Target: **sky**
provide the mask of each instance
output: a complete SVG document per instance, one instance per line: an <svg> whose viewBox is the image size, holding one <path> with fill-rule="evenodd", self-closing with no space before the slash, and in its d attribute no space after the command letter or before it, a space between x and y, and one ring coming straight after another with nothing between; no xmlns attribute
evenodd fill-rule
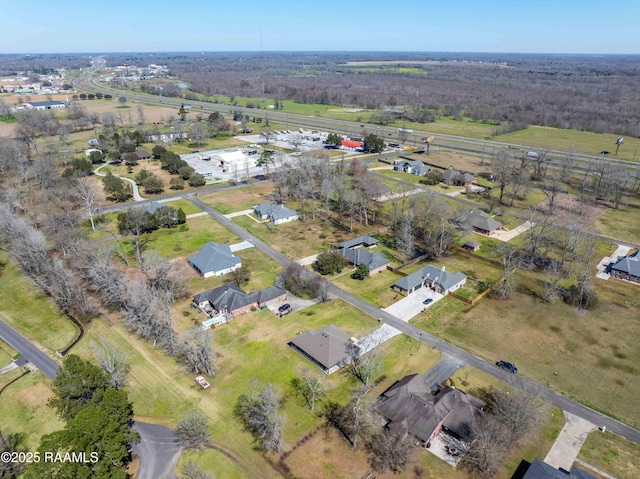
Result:
<svg viewBox="0 0 640 479"><path fill-rule="evenodd" d="M640 54L640 0L634 0L366 0L325 0L321 1L261 0L222 1L216 0L111 0L104 2L69 0L32 0L23 4L0 0L0 53L120 52L175 51L349 51L567 53Z"/></svg>

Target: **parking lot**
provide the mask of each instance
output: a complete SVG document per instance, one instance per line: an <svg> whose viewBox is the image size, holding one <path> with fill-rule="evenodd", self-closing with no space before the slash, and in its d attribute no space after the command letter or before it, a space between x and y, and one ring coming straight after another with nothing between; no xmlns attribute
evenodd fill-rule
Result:
<svg viewBox="0 0 640 479"><path fill-rule="evenodd" d="M235 180L247 176L247 169L245 165L239 164L237 168L232 167L222 168L216 161L211 158L222 153L228 153L240 150L236 147L234 148L219 150L211 150L182 155L181 158L189 164L198 173L203 175L208 182ZM249 166L249 176L255 176L264 173L263 167ZM251 164L256 162L247 156L247 163Z"/></svg>
<svg viewBox="0 0 640 479"><path fill-rule="evenodd" d="M328 133L315 130L302 130L302 132L299 130L280 130L272 132L272 136L269 140L269 145L277 146L283 148L299 152L312 151L322 149ZM265 136L259 135L246 135L236 137L243 141L250 143L259 144L264 147L268 148Z"/></svg>

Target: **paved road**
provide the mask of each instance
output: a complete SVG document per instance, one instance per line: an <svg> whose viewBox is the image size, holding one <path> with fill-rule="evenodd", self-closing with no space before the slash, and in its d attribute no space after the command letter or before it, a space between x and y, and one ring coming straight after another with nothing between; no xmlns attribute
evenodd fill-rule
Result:
<svg viewBox="0 0 640 479"><path fill-rule="evenodd" d="M133 445L133 450L141 460L140 467L136 479L178 479L173 472L180 455L181 450L176 437L173 431L167 427L159 425L138 422L134 422L133 429L139 432L141 441Z"/></svg>
<svg viewBox="0 0 640 479"><path fill-rule="evenodd" d="M444 355L448 355L461 363L472 366L503 381L513 379L511 374L486 361L459 348L439 338L413 326L330 283L329 293L333 296L341 299L367 314L432 347L440 350ZM545 400L553 405L593 423L599 426L606 426L608 430L640 445L640 431L621 422L571 400L543 386L518 375L519 380L532 389L536 388L542 392ZM186 194L185 198L201 208L219 222L242 238L252 243L261 251L284 266L293 261L277 251L250 233L192 195Z"/></svg>
<svg viewBox="0 0 640 479"><path fill-rule="evenodd" d="M56 379L57 373L59 366L54 360L50 358L31 343L23 336L4 322L0 320L0 337L14 349L20 353L24 358L34 365L52 380Z"/></svg>

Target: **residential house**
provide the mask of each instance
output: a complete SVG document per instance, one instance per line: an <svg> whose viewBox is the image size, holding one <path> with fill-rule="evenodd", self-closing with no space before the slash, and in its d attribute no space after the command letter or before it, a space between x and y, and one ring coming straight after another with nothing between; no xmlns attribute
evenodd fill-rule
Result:
<svg viewBox="0 0 640 479"><path fill-rule="evenodd" d="M331 324L317 331L311 330L297 336L287 344L322 370L327 374L333 373L349 362L347 351L349 344L355 342L348 334Z"/></svg>
<svg viewBox="0 0 640 479"><path fill-rule="evenodd" d="M390 262L382 253L375 252L373 253L362 248L356 248L352 249L346 248L342 248L338 250L342 256L346 258L350 263L356 266L364 265L368 268L369 276L371 276L386 269Z"/></svg>
<svg viewBox="0 0 640 479"><path fill-rule="evenodd" d="M443 182L448 185L461 186L467 186L471 184L476 181L476 177L469 173L464 173L450 168L443 173Z"/></svg>
<svg viewBox="0 0 640 479"><path fill-rule="evenodd" d="M241 267L241 259L232 254L229 244L220 244L213 242L209 242L202 247L200 251L189 258L189 262L199 274L205 278L213 276L221 276L229 273Z"/></svg>
<svg viewBox="0 0 640 479"><path fill-rule="evenodd" d="M597 477L575 466L568 471L557 469L541 460L536 458L528 467L524 475L520 475L520 467L516 475L522 479L597 479Z"/></svg>
<svg viewBox="0 0 640 479"><path fill-rule="evenodd" d="M446 294L454 291L462 287L466 282L466 276L459 272L448 272L443 264L441 268L432 265L428 265L400 279L393 284L392 288L397 291L407 295L412 293L423 286L426 286L441 294Z"/></svg>
<svg viewBox="0 0 640 479"><path fill-rule="evenodd" d="M430 172L431 168L425 165L422 161L418 160L413 160L409 161L405 160L395 160L393 169L396 171L401 171L415 175L419 176L423 176Z"/></svg>
<svg viewBox="0 0 640 479"><path fill-rule="evenodd" d="M226 284L224 285L198 294L193 297L193 303L210 317L214 317L222 315L230 315L234 316L243 314L254 309L260 309L287 300L287 291L277 286L272 286L264 290L248 294L234 284Z"/></svg>
<svg viewBox="0 0 640 479"><path fill-rule="evenodd" d="M357 248L362 247L370 248L375 246L379 243L377 239L367 235L363 235L358 237L338 243L336 247L340 249L342 248L353 249Z"/></svg>
<svg viewBox="0 0 640 479"><path fill-rule="evenodd" d="M478 426L485 414L482 409L485 403L473 396L451 387L445 387L434 395L427 386L423 377L417 373L405 377L395 383L383 393L373 408L386 422L386 427L390 430L404 435L409 434L421 441L424 446L429 446L432 439L442 433L449 435L458 440L468 441L472 433Z"/></svg>
<svg viewBox="0 0 640 479"><path fill-rule="evenodd" d="M617 259L619 260L609 267L609 274L615 278L640 283L640 261L639 252L637 251L630 255Z"/></svg>
<svg viewBox="0 0 640 479"><path fill-rule="evenodd" d="M261 219L268 219L275 225L299 219L299 216L297 212L288 208L283 205L274 205L267 203L261 203L253 206L254 213Z"/></svg>
<svg viewBox="0 0 640 479"><path fill-rule="evenodd" d="M145 150L137 150L133 152L134 153L138 161L150 159L152 156L150 153ZM126 161L127 156L131 154L131 153L122 153L120 157L121 162L122 161Z"/></svg>
<svg viewBox="0 0 640 479"><path fill-rule="evenodd" d="M495 235L496 231L501 230L503 226L502 224L494 219L489 215L481 210L472 210L462 218L461 223L466 227L471 229L476 232L487 236L491 236Z"/></svg>

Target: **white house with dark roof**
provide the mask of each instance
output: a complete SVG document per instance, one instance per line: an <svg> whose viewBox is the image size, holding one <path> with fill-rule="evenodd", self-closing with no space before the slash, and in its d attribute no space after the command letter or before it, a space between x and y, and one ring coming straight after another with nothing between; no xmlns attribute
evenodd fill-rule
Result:
<svg viewBox="0 0 640 479"><path fill-rule="evenodd" d="M274 205L269 203L261 203L253 206L254 213L261 219L268 219L275 225L296 220L300 218L297 212L288 208L282 204L278 205Z"/></svg>
<svg viewBox="0 0 640 479"><path fill-rule="evenodd" d="M432 265L428 265L400 279L393 284L392 288L397 291L407 295L412 293L421 287L426 286L441 294L447 294L463 287L466 282L466 276L459 272L448 272L443 264L441 268Z"/></svg>
<svg viewBox="0 0 640 479"><path fill-rule="evenodd" d="M400 159L394 161L393 169L396 171L400 171L408 173L419 176L423 176L430 172L431 168L425 165L422 161L418 160L404 160Z"/></svg>
<svg viewBox="0 0 640 479"><path fill-rule="evenodd" d="M241 259L232 254L229 244L220 244L211 242L204 245L200 251L189 258L189 262L199 274L205 278L213 276L221 276L229 273L241 267Z"/></svg>
<svg viewBox="0 0 640 479"><path fill-rule="evenodd" d="M60 109L66 107L65 103L61 101L40 101L38 102L28 102L24 104L27 109L40 110Z"/></svg>

